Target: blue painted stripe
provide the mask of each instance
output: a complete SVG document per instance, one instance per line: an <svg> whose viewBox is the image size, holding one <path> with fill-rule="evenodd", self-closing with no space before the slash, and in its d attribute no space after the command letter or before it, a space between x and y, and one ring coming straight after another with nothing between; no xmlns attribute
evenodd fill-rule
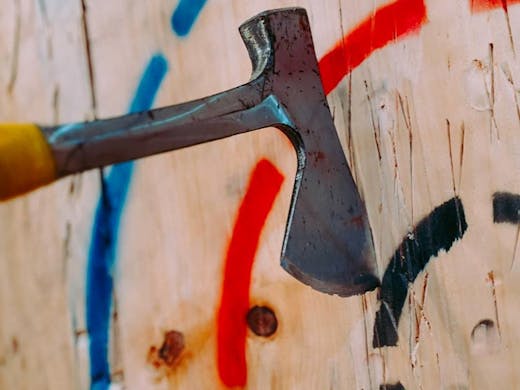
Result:
<svg viewBox="0 0 520 390"><path fill-rule="evenodd" d="M177 6L172 15L171 20L171 25L174 32L179 36L183 37L188 35L195 22L206 2L206 0L180 0Z"/></svg>
<svg viewBox="0 0 520 390"><path fill-rule="evenodd" d="M133 161L114 165L107 178L103 178L102 193L97 205L93 226L87 266L86 319L89 342L91 390L105 390L109 388L110 382L110 369L108 359L108 348L110 316L113 288L113 268L115 260L120 220L127 196L133 172ZM144 111L151 108L157 92L168 70L168 63L164 56L160 53L153 56L146 67L129 108L130 112Z"/></svg>
<svg viewBox="0 0 520 390"><path fill-rule="evenodd" d="M151 108L155 99L155 97L168 70L168 64L167 60L162 53L156 53L150 60L144 72L129 108L129 112L138 112L147 110Z"/></svg>

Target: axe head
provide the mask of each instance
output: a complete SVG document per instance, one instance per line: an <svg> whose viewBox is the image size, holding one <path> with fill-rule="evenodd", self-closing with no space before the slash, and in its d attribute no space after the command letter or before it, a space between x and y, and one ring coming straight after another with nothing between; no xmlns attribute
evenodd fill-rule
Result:
<svg viewBox="0 0 520 390"><path fill-rule="evenodd" d="M81 124L61 126L43 129L53 154L58 177L84 170L190 146L269 126L275 126L284 131L294 145L298 161L297 171L280 262L287 271L301 281L320 291L345 296L362 293L379 285L372 239L366 211L346 161L323 90L306 11L295 7L265 12L249 20L239 28L253 64L253 78L246 84L212 96L164 108Z"/></svg>
<svg viewBox="0 0 520 390"><path fill-rule="evenodd" d="M275 98L280 120L275 126L285 132L295 147L298 163L296 176L281 255L281 264L284 269L300 281L322 292L344 296L359 294L373 289L380 284L376 271L375 252L365 207L352 176L339 140L322 86L308 19L305 10L300 8L289 8L264 12L245 22L240 28L240 32L249 52L253 65L253 80L261 80L262 95Z"/></svg>

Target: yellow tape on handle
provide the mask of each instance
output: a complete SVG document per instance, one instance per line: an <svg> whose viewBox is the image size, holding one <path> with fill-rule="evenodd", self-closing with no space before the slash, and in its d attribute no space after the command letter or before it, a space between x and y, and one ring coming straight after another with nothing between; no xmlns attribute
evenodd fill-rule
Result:
<svg viewBox="0 0 520 390"><path fill-rule="evenodd" d="M40 129L35 124L0 124L0 200L5 200L9 198L23 194L51 182L56 179L56 172L54 160L50 149Z"/></svg>

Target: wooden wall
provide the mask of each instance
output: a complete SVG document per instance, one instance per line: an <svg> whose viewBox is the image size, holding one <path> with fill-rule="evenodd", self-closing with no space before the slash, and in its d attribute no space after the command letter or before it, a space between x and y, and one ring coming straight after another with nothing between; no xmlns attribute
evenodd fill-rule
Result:
<svg viewBox="0 0 520 390"><path fill-rule="evenodd" d="M267 129L121 166L67 178L27 196L0 205L0 389L216 389L220 388L275 389L405 389L520 389L520 250L518 245L520 228L520 62L520 6L514 0L328 0L188 1L3 0L0 17L0 120L50 124L113 116L132 111L177 103L234 87L248 79L251 65L236 28L245 20L264 9L298 5L309 12L318 59L335 50L350 60L322 67L322 78L332 83L328 98L339 134L369 214L383 284L380 290L347 299L321 294L297 282L277 265L296 166L294 150L280 131ZM254 334L273 330L271 311L254 309L261 321L248 325L244 317L222 309L224 281L236 278L247 286L248 270L225 273L226 262L251 262L249 296L230 294L232 300L270 309L278 321L275 332L267 337ZM399 310L399 303L384 301L392 277L400 277L399 259L414 264L399 316L389 323L386 310ZM254 215L256 202L273 205L258 235L234 229L238 215ZM405 249L429 247L424 228L432 222L441 250L409 257ZM230 257L227 250L232 237L252 249L257 235L260 242L254 256ZM223 344L222 332L237 335L236 340ZM255 202L244 202L247 193Z"/></svg>

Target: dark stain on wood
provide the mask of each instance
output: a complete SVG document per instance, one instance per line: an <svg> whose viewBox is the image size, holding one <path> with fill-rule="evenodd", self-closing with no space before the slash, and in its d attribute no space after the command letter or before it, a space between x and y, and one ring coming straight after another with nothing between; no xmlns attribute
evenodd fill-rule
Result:
<svg viewBox="0 0 520 390"><path fill-rule="evenodd" d="M173 366L181 354L185 347L185 343L184 336L181 332L175 331L170 331L165 334L164 342L158 352L159 358L165 362L169 366Z"/></svg>
<svg viewBox="0 0 520 390"><path fill-rule="evenodd" d="M171 368L175 367L181 359L181 356L185 348L185 339L183 333L173 330L165 333L163 342L160 348L154 346L150 347L148 354L148 362L158 369L163 366Z"/></svg>
<svg viewBox="0 0 520 390"><path fill-rule="evenodd" d="M17 339L18 338L13 337L12 340L12 349L13 353L17 353L19 348L19 343Z"/></svg>

